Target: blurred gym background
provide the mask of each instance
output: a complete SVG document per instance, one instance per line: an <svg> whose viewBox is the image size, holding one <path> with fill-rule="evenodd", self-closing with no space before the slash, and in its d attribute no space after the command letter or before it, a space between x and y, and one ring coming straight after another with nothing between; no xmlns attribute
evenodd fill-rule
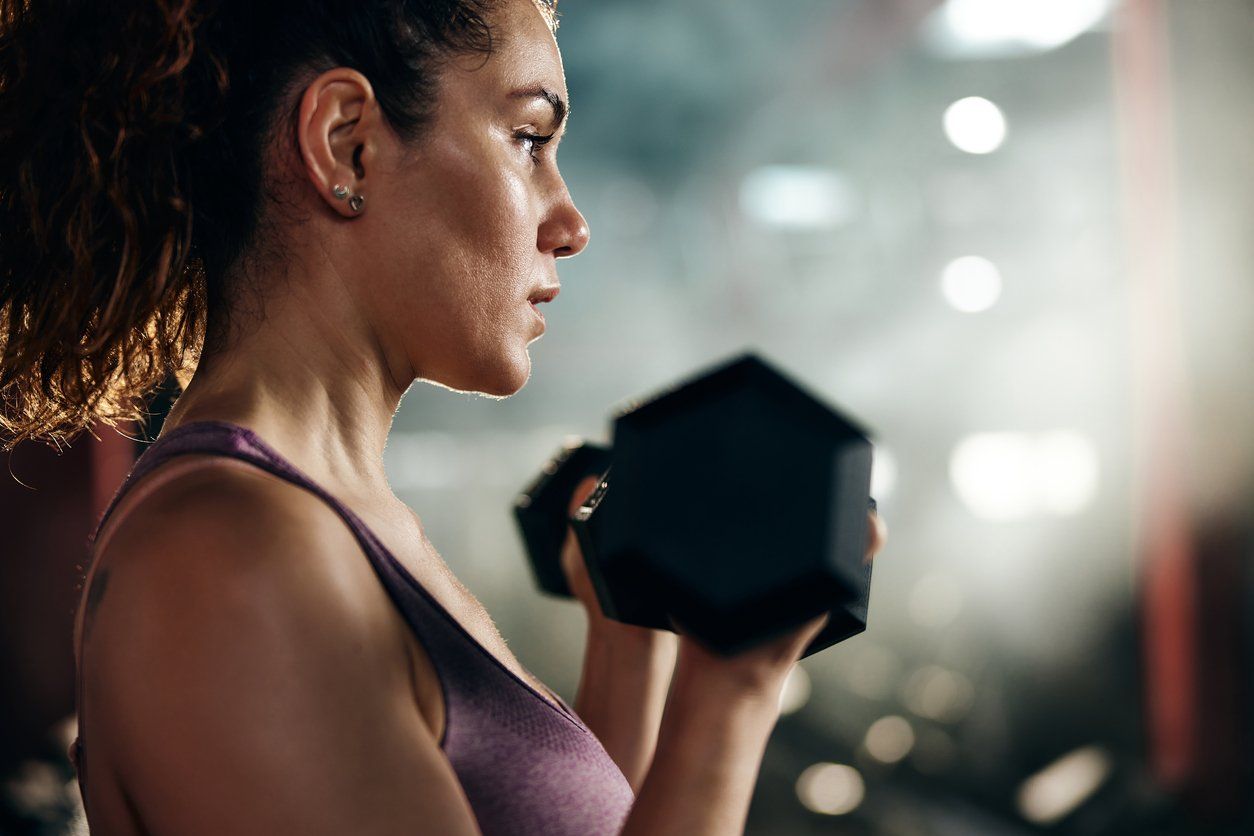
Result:
<svg viewBox="0 0 1254 836"><path fill-rule="evenodd" d="M1180 835L1250 833L1254 581L1249 570L1254 483L1254 141L1254 0L696 0L564 0L560 36L574 109L560 165L594 233L588 251L562 267L562 288L523 392L502 402L417 385L403 402L386 455L391 478L456 573L484 602L523 663L573 700L584 625L576 606L535 593L509 511L513 498L568 433L604 440L611 407L747 347L758 350L877 431L876 495L893 533L875 571L868 632L802 663L790 683L749 816L749 834L1005 835L1038 833ZM142 445L105 428L64 450L18 447L0 485L0 833L66 834L77 803L64 749L73 735L71 620L84 537ZM139 439L158 431L167 396L157 397L150 426L127 429Z"/></svg>

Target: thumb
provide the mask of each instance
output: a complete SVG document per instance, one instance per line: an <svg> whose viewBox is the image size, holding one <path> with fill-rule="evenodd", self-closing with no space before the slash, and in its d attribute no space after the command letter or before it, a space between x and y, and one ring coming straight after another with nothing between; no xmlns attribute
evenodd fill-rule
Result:
<svg viewBox="0 0 1254 836"><path fill-rule="evenodd" d="M572 516L595 489L599 483L599 476L594 474L586 477L577 484L572 494L571 500L568 505L568 516Z"/></svg>

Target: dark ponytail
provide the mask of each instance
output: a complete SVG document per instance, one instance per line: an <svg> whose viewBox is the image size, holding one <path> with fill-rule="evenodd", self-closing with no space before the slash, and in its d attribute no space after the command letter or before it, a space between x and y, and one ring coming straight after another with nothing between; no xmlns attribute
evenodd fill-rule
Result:
<svg viewBox="0 0 1254 836"><path fill-rule="evenodd" d="M217 334L237 291L236 265L268 242L260 232L270 215L265 160L272 140L295 144L291 119L305 83L333 66L353 66L370 79L382 112L401 138L414 143L433 112L437 63L447 54L492 50L487 17L496 0L0 0L0 449L29 438L59 443L99 420L109 425L142 418L145 397L170 374L186 377L205 348L208 322Z"/></svg>

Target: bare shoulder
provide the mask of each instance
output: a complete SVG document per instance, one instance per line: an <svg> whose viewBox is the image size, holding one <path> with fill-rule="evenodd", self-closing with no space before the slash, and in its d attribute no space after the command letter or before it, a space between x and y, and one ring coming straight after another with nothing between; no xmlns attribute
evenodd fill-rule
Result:
<svg viewBox="0 0 1254 836"><path fill-rule="evenodd" d="M295 606L301 595L334 598L336 606L350 607L357 596L340 596L355 575L350 557L355 544L351 533L330 507L308 492L248 464L220 458L165 477L155 491L145 496L117 522L95 557L95 569L83 612L83 643L95 645L105 610L140 611L147 623L168 623L200 605L244 604L251 595L265 599L271 607Z"/></svg>
<svg viewBox="0 0 1254 836"><path fill-rule="evenodd" d="M195 468L171 478L126 514L96 557L96 576L86 602L83 642L101 645L101 631L127 631L131 641L134 631L188 623L201 632L217 632L222 640L241 638L238 633L257 629L254 619L264 618L271 630L283 624L315 639L328 620L336 623L341 634L357 629L369 634L396 623L350 529L333 509L312 493L252 466L228 460Z"/></svg>
<svg viewBox="0 0 1254 836"><path fill-rule="evenodd" d="M248 463L222 457L214 458L167 480L128 513L113 532L107 545L111 562L159 558L160 553L193 555L211 551L220 557L225 546L240 546L239 557L231 561L233 570L249 564L272 564L294 556L300 546L309 546L331 536L336 547L353 541L352 535L334 510L312 493Z"/></svg>
<svg viewBox="0 0 1254 836"><path fill-rule="evenodd" d="M430 815L448 825L449 832L474 832L465 797L414 704L403 631L347 526L334 510L309 492L252 468L198 468L165 484L122 519L97 560L103 583L89 593L83 639L88 751L103 752L143 817L163 833L345 832L377 816L376 827L358 832L397 832L392 824ZM427 789L415 793L414 775L425 779Z"/></svg>

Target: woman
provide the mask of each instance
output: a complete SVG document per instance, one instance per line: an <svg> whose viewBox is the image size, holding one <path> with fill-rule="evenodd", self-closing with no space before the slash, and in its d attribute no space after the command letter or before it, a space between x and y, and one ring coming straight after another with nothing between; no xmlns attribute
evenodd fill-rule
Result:
<svg viewBox="0 0 1254 836"><path fill-rule="evenodd" d="M590 234L555 165L568 100L551 8L536 0L358 0L351 2L132 0L120 3L1 0L4 134L0 386L10 436L56 438L97 419L135 418L139 400L166 372L195 368L155 444L142 456L97 529L77 630L80 738L74 752L92 831L106 834L723 833L740 830L786 674L823 619L732 660L713 656L687 638L613 623L601 615L571 537L563 561L589 617L585 668L573 711L518 664L480 604L454 577L385 479L382 450L400 398L415 379L503 398L521 389L531 373L527 347L546 328L534 305L557 294L556 260L582 251ZM884 536L873 517L872 553Z"/></svg>

